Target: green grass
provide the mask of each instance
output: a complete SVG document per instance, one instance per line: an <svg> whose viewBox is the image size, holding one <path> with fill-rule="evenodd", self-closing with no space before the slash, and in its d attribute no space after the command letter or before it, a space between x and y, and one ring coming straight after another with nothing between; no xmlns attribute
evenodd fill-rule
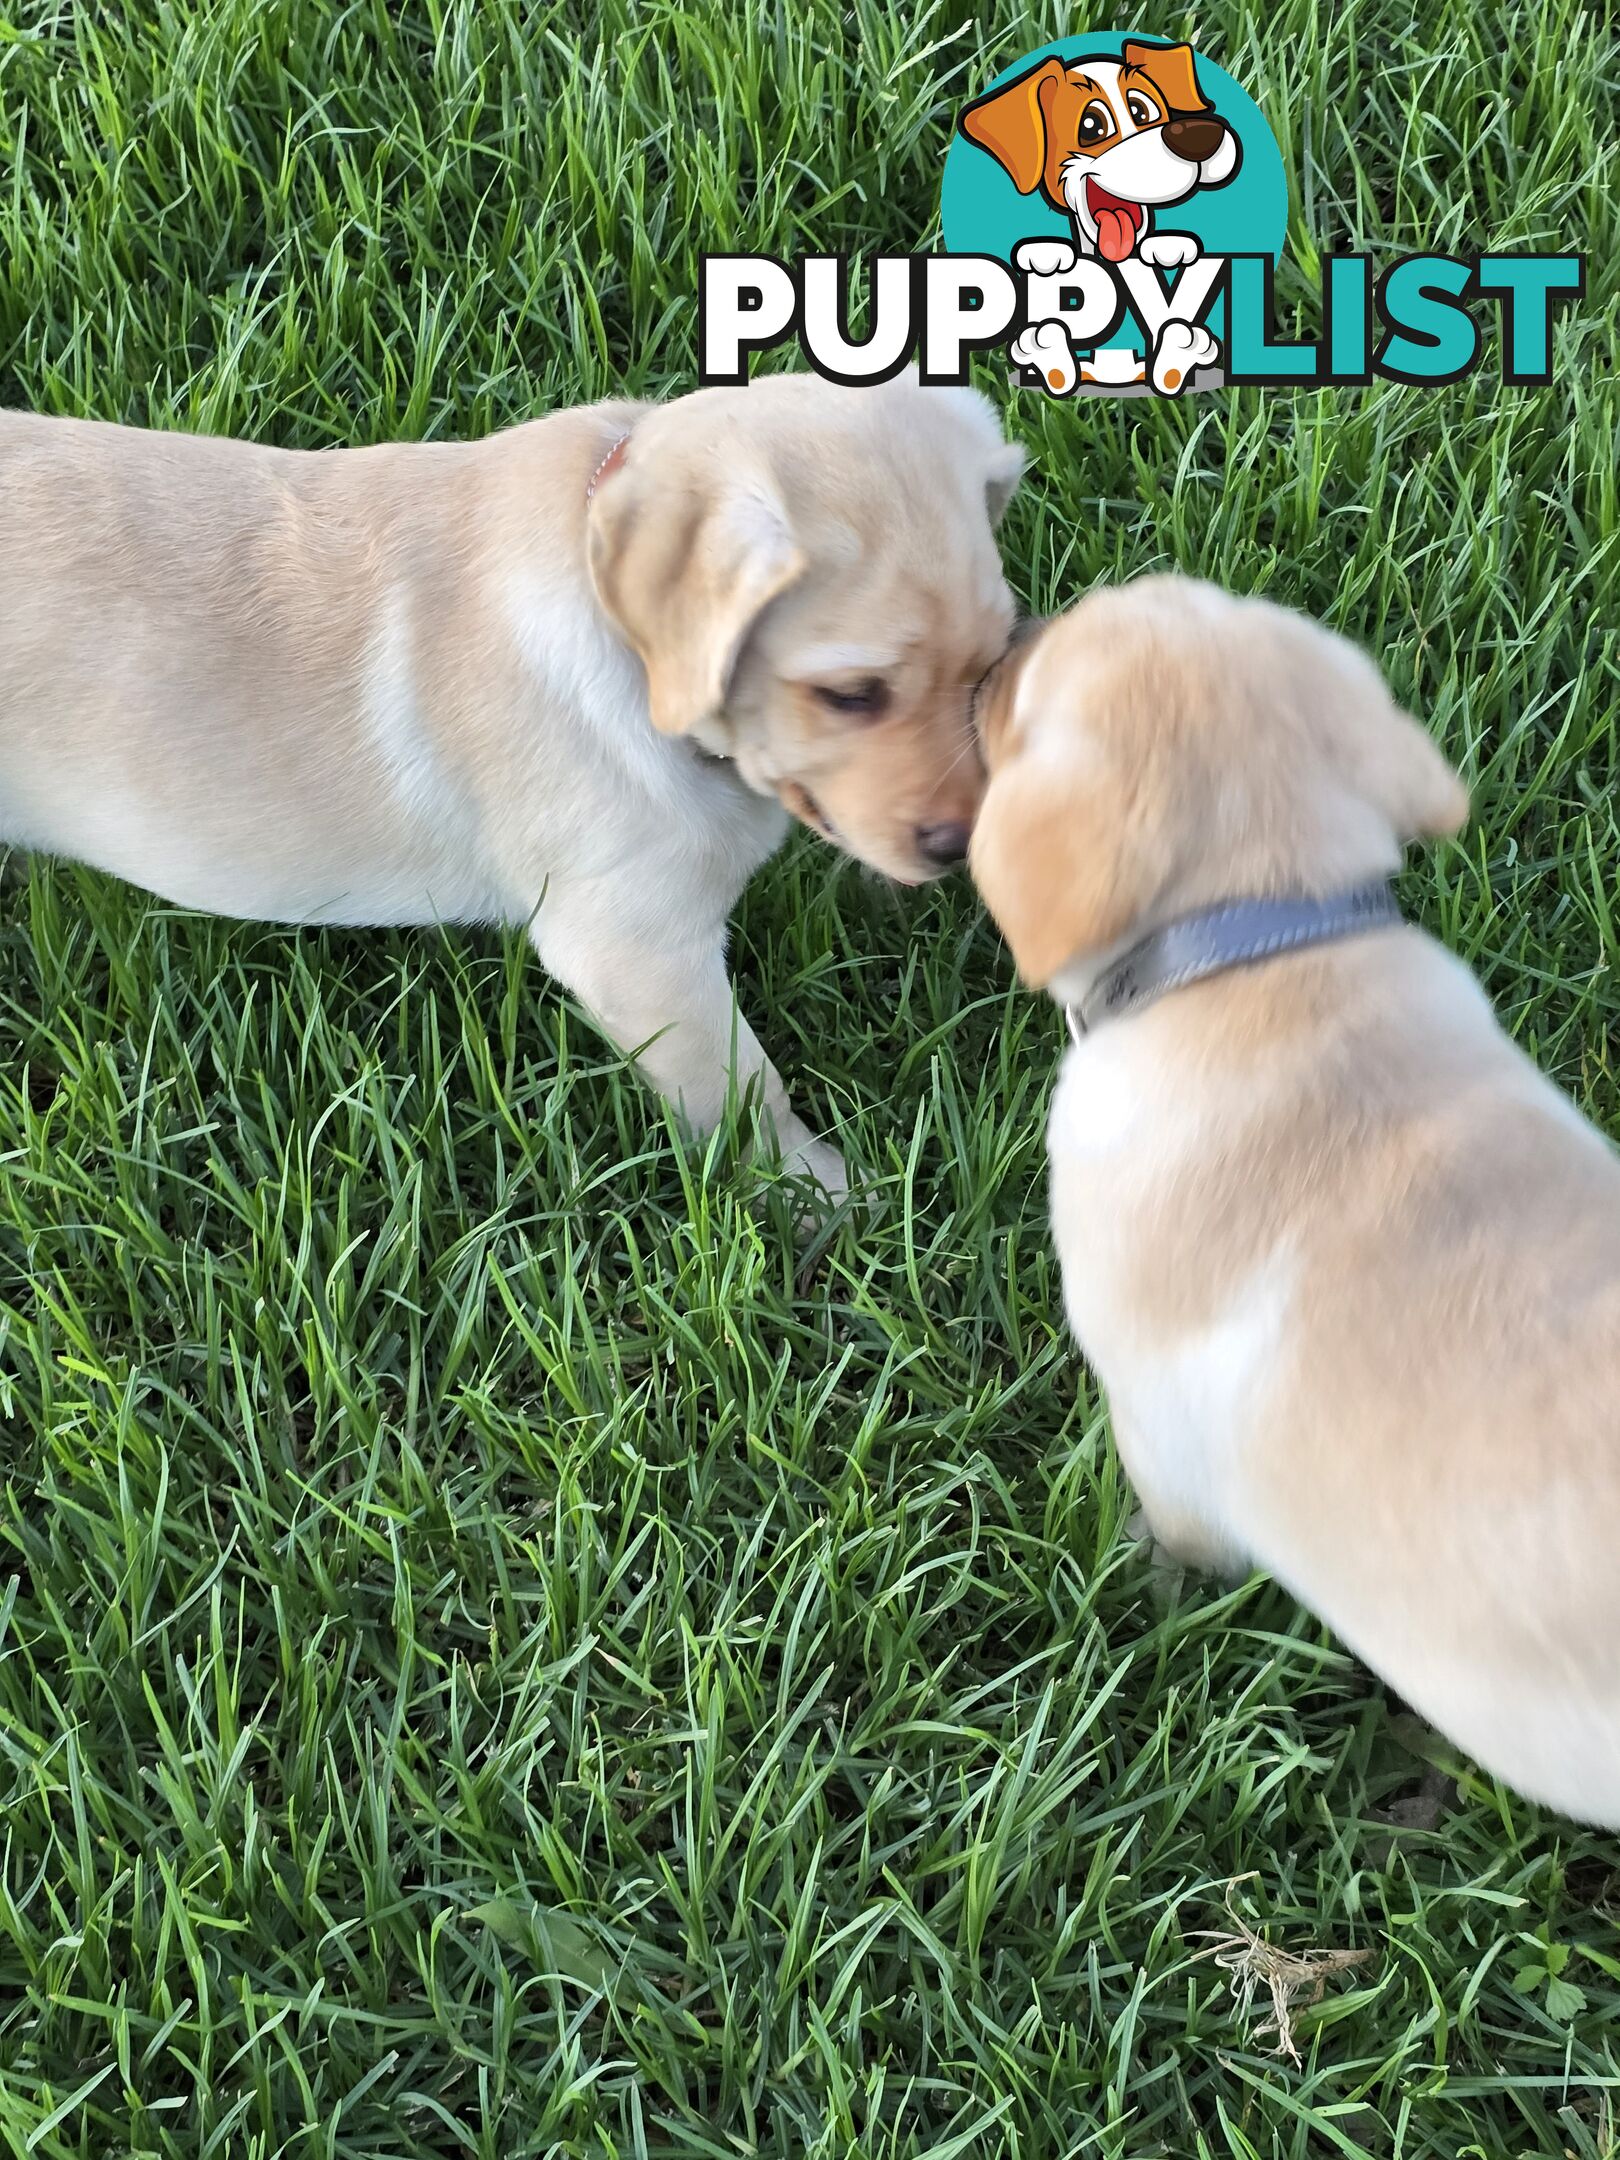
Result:
<svg viewBox="0 0 1620 2160"><path fill-rule="evenodd" d="M965 888L902 897L802 840L757 881L738 930L742 997L800 1096L864 1166L874 1211L798 1254L788 1198L726 1143L689 1151L512 936L295 934L187 917L72 866L12 861L0 919L0 2150L35 2155L901 2156L1473 2156L1620 2153L1620 1846L1520 1805L1420 1734L1316 1624L1263 1583L1154 1608L1094 1387L1065 1342L1043 1211L1042 1121L1060 1026L1022 993ZM606 391L689 387L697 252L924 245L954 103L1069 17L795 0L793 6L153 0L145 7L0 0L0 401L309 444L472 432ZM1220 395L1183 408L1009 403L1039 469L1005 529L1014 586L1045 608L1106 577L1175 564L1311 608L1371 645L1477 784L1469 834L1407 880L1413 907L1481 971L1509 1027L1611 1132L1620 1132L1616 1055L1616 56L1599 12L1512 6L1281 3L1142 21L1195 36L1260 98L1297 180L1292 248L1581 247L1590 291L1559 332L1556 388L1504 392L1493 368L1449 390ZM1298 2021L1299 2066L1277 2060L1208 1954L1232 1876L1245 1912L1277 1943L1369 1949ZM1462 1782L1437 1830L1394 1832L1382 1817L1436 1755Z"/></svg>

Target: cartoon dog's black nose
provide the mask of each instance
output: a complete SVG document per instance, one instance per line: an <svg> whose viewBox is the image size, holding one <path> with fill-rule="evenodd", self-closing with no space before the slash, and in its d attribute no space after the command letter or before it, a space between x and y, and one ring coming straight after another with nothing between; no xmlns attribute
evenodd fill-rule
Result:
<svg viewBox="0 0 1620 2160"><path fill-rule="evenodd" d="M943 868L962 862L967 856L971 832L971 826L965 821L950 821L918 827L915 838L919 851L926 860Z"/></svg>
<svg viewBox="0 0 1620 2160"><path fill-rule="evenodd" d="M1177 155L1196 165L1212 157L1219 148L1226 132L1225 123L1217 117L1208 115L1192 115L1171 117L1163 127L1162 136L1165 145Z"/></svg>

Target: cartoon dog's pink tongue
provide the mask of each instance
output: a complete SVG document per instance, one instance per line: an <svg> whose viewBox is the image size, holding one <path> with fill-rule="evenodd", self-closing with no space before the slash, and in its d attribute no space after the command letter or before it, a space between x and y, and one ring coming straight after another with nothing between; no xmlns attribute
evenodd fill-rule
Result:
<svg viewBox="0 0 1620 2160"><path fill-rule="evenodd" d="M1117 263L1129 258L1143 220L1143 212L1140 206L1111 194L1094 179L1088 178L1088 205L1097 226L1099 251L1106 260Z"/></svg>

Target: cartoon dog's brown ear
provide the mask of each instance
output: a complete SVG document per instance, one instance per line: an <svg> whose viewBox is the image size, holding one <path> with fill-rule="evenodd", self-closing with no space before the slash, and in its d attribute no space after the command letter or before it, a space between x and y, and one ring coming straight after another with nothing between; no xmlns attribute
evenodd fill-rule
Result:
<svg viewBox="0 0 1620 2160"><path fill-rule="evenodd" d="M1047 105L1051 86L1064 80L1063 66L1050 58L1031 71L968 105L960 116L960 129L970 140L993 156L1006 170L1021 194L1030 194L1039 186L1045 170L1047 142Z"/></svg>
<svg viewBox="0 0 1620 2160"><path fill-rule="evenodd" d="M1214 109L1202 91L1197 78L1193 48L1185 43L1159 47L1128 40L1122 49L1125 68L1141 70L1161 90L1170 113L1178 115L1209 111Z"/></svg>

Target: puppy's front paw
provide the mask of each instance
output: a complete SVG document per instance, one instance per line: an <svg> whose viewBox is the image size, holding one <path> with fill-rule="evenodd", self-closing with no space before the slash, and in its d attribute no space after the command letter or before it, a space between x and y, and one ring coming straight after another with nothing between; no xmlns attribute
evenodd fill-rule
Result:
<svg viewBox="0 0 1620 2160"><path fill-rule="evenodd" d="M1157 269L1183 268L1198 258L1200 250L1197 240L1190 233L1160 232L1149 235L1140 242L1137 250L1138 258Z"/></svg>
<svg viewBox="0 0 1620 2160"><path fill-rule="evenodd" d="M847 1196L849 1189L848 1170L841 1153L832 1146L806 1135L804 1139L783 1153L781 1167L785 1175L801 1178L820 1187L831 1203L836 1204Z"/></svg>
<svg viewBox="0 0 1620 2160"><path fill-rule="evenodd" d="M1152 1609L1159 1614L1166 1614L1176 1606L1187 1587L1189 1571L1185 1563L1159 1540L1145 1510L1139 1508L1126 1523L1126 1536L1135 1548L1135 1557L1145 1563L1147 1596Z"/></svg>
<svg viewBox="0 0 1620 2160"><path fill-rule="evenodd" d="M1073 269L1079 258L1077 250L1067 241L1055 239L1032 239L1019 243L1014 250L1014 264L1020 270L1031 274L1045 276L1063 275Z"/></svg>
<svg viewBox="0 0 1620 2160"><path fill-rule="evenodd" d="M1154 389L1162 395L1177 395L1186 388L1198 367L1211 365L1218 360L1220 348L1212 333L1206 327L1171 318L1163 325L1153 355L1151 378Z"/></svg>
<svg viewBox="0 0 1620 2160"><path fill-rule="evenodd" d="M1061 322L1049 320L1030 325L1015 337L1009 349L1014 365L1036 371L1051 394L1060 396L1071 392L1080 377L1066 329Z"/></svg>
<svg viewBox="0 0 1620 2160"><path fill-rule="evenodd" d="M832 1203L844 1199L849 1189L848 1172L840 1151L829 1143L819 1140L791 1109L779 1108L773 1114L767 1109L761 1120L759 1137L763 1153L784 1175L818 1185Z"/></svg>
<svg viewBox="0 0 1620 2160"><path fill-rule="evenodd" d="M1126 1534L1147 1562L1157 1585L1174 1587L1182 1576L1207 1576L1229 1584L1242 1581L1247 1570L1243 1556L1228 1545L1222 1533L1190 1514L1153 1512L1142 1506L1135 1511L1126 1525Z"/></svg>

